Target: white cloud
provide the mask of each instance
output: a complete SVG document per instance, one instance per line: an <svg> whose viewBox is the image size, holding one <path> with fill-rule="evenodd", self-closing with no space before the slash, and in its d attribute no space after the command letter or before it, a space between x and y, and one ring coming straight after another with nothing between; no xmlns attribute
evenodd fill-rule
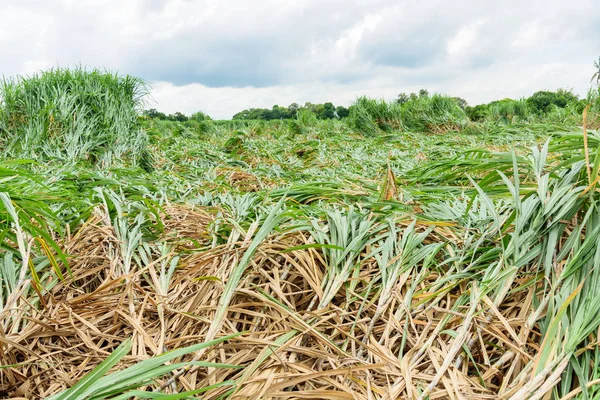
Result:
<svg viewBox="0 0 600 400"><path fill-rule="evenodd" d="M392 100L401 92L416 92L423 87L428 87L431 91L451 94L465 99L472 105L508 97L517 98L528 96L538 90L555 90L559 88L571 89L583 96L589 88L589 78L595 70L588 63L582 64L555 63L535 65L505 64L464 74L451 81L437 83L429 86L412 83L410 79L396 81L387 77L347 84L324 82L305 83L292 85L279 85L262 88L246 87L239 88L231 87L212 88L197 84L177 86L167 82L154 82L152 94L153 100L149 107L157 107L168 113L179 111L189 114L201 110L218 119L230 118L235 112L254 107L270 108L275 104L286 106L294 102L301 104L308 102L317 103L331 101L335 104L347 106L359 96L364 95L371 97ZM572 79L579 76L583 79Z"/></svg>
<svg viewBox="0 0 600 400"><path fill-rule="evenodd" d="M82 64L92 67L103 67L140 76L154 83L155 106L168 112L204 110L219 118L228 117L245 108L322 101L346 104L361 94L389 98L424 87L461 96L473 103L511 96L529 95L535 90L571 87L581 94L587 90L600 44L600 9L592 0L535 2L511 0L501 3L460 0L457 4L439 0L428 0L415 3L402 0L299 0L292 2L280 0L92 0L83 2L70 0L4 0L0 6L0 74L9 75L29 73L52 66Z"/></svg>
<svg viewBox="0 0 600 400"><path fill-rule="evenodd" d="M51 61L47 60L37 59L39 60L28 60L23 63L23 66L20 71L20 74L29 75L43 71L53 67Z"/></svg>
<svg viewBox="0 0 600 400"><path fill-rule="evenodd" d="M480 20L463 27L459 30L454 37L449 40L446 47L447 53L451 56L460 56L465 53L469 51L475 43L478 37L478 30L479 26L485 23L485 20Z"/></svg>
<svg viewBox="0 0 600 400"><path fill-rule="evenodd" d="M534 20L524 25L520 30L516 38L511 42L512 46L519 47L527 47L532 46L538 43L542 40L542 35L541 28L539 20Z"/></svg>

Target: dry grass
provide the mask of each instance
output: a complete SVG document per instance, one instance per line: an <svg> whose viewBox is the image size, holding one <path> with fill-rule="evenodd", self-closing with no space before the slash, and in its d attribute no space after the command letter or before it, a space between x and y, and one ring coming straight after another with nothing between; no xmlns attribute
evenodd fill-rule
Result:
<svg viewBox="0 0 600 400"><path fill-rule="evenodd" d="M429 386L431 399L498 398L496 393L512 394L526 382L516 377L538 350L537 331L526 325L535 291L535 286L508 295L498 308L487 298L468 307L456 304L467 287L467 281L435 290L440 275L433 271L414 289L411 275L395 288L392 301L374 324L370 337L364 336L377 307L370 298L361 298L379 272L373 259L366 257L354 279L356 284L345 287L326 308L310 311L310 304L322 295L322 282L325 272L323 256L317 248L288 249L313 242L309 234L296 232L270 236L259 248L235 293L219 336L236 332L246 332L237 338L203 353L201 360L245 366L242 370L194 368L177 379L177 390L191 389L233 379L237 381L236 399L378 399L417 398ZM73 255L71 266L74 279L56 285L39 309L20 307L27 322L22 330L2 333L0 358L5 368L0 369L0 388L3 397L42 398L70 386L102 361L127 337L133 338L132 352L120 365L132 364L165 351L204 341L230 270L248 245L248 240L239 240L204 251L193 251L181 258L165 295L156 290L154 282L159 258L142 268L134 268L129 276L117 276L114 267L123 261L115 251L117 240L112 227L101 215L96 215L66 242L68 252ZM212 211L171 205L165 209L165 236L205 240ZM456 363L470 337L474 339L470 357ZM429 242L442 240L448 229L440 228L430 234ZM216 399L229 388L209 391L203 398ZM514 357L507 356L505 363L494 366L491 361L510 351ZM410 289L415 292L410 304L405 304Z"/></svg>
<svg viewBox="0 0 600 400"><path fill-rule="evenodd" d="M216 171L218 176L223 176L231 187L242 192L256 192L270 186L269 183L263 183L254 175L245 171L232 168L220 168Z"/></svg>

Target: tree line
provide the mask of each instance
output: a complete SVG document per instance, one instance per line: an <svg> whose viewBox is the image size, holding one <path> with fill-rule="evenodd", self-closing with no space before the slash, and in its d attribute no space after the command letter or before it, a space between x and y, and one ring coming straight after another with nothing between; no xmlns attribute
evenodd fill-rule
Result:
<svg viewBox="0 0 600 400"><path fill-rule="evenodd" d="M480 121L486 118L490 113L505 109L507 113L518 115L526 113L541 116L551 111L554 107L561 108L573 107L580 113L587 103L587 99L581 99L570 90L559 89L555 91L539 91L528 97L516 100L508 98L474 106L468 105L467 101L459 97L451 97L472 121ZM336 106L331 102L316 104L308 102L301 106L297 103L293 103L286 107L275 105L270 109L266 108L250 108L237 113L233 116L231 120L270 120L293 119L302 111L310 111L319 119L323 120L332 119L342 119L349 116L353 106L347 108L343 106ZM163 120L183 122L190 120L197 121L210 121L211 117L200 111L188 116L180 112L176 112L172 114L166 114L155 109L144 110L143 115L149 118ZM429 90L422 89L417 93L400 93L393 102L401 105L430 97Z"/></svg>
<svg viewBox="0 0 600 400"><path fill-rule="evenodd" d="M166 114L157 110L153 108L152 109L144 110L142 115L148 118L155 119L173 121L184 122L190 120L194 120L199 122L204 121L212 120L210 116L203 112L199 111L188 116L180 112L176 112L172 114Z"/></svg>
<svg viewBox="0 0 600 400"><path fill-rule="evenodd" d="M349 115L349 109L343 106L335 106L330 102L319 104L313 104L308 102L301 106L295 102L286 107L275 105L270 109L266 108L253 108L245 110L235 114L232 118L234 120L268 120L291 119L295 118L299 112L306 110L315 114L318 119L324 120L329 119L344 118Z"/></svg>
<svg viewBox="0 0 600 400"><path fill-rule="evenodd" d="M459 106L471 121L481 121L490 115L523 116L527 114L542 116L549 113L553 110L569 108L576 112L582 112L589 99L585 98L581 99L570 90L560 89L556 91L541 90L526 98L516 99L507 98L473 106L469 106L466 100L459 97L450 97ZM316 104L307 102L302 106L295 102L286 107L275 105L270 109L266 108L252 108L237 112L231 120L270 120L293 119L302 111L310 111L319 119L341 119L349 116L355 104L347 108L343 106L336 106L331 102ZM194 120L199 122L211 120L210 116L200 111L188 116L180 112L166 114L155 109L150 109L143 112L144 117L155 119L184 122L190 120ZM393 102L400 105L430 98L428 89L422 89L416 93L400 93ZM595 81L596 85L600 85L600 57L593 63L596 70L590 81Z"/></svg>

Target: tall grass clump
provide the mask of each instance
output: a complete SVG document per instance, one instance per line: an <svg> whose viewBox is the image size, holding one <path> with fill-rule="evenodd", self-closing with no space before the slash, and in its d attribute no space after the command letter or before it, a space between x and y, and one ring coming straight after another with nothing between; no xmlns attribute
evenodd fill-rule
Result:
<svg viewBox="0 0 600 400"><path fill-rule="evenodd" d="M77 67L73 69L57 68L27 77L5 78L0 83L0 149L2 156L17 158L54 159L70 162L87 161L92 164L110 165L119 159L125 159L137 165L146 163L148 156L146 149L147 137L138 127L138 113L142 108L148 89L144 81L135 77Z"/></svg>
<svg viewBox="0 0 600 400"><path fill-rule="evenodd" d="M572 126L576 126L581 123L581 112L580 108L578 104L573 103L568 105L565 107L560 107L555 105L551 105L548 112L544 116L544 121L551 123L559 123L568 124Z"/></svg>
<svg viewBox="0 0 600 400"><path fill-rule="evenodd" d="M287 127L290 132L294 135L303 135L309 133L311 128L315 127L319 122L316 114L310 110L303 109L298 111L295 118L291 119L287 121Z"/></svg>
<svg viewBox="0 0 600 400"><path fill-rule="evenodd" d="M402 129L402 122L400 106L396 104L387 102L382 99L372 99L362 96L357 99L350 107L348 122L351 127L366 136L374 136L380 133L380 131L387 131L392 128L397 129Z"/></svg>
<svg viewBox="0 0 600 400"><path fill-rule="evenodd" d="M430 96L418 96L408 101L402 105L402 121L407 128L412 131L428 131L440 133L448 131L456 131L461 129L467 124L468 120L467 115L454 98L437 94Z"/></svg>
<svg viewBox="0 0 600 400"><path fill-rule="evenodd" d="M591 88L588 92L587 97L585 103L590 105L587 112L587 127L594 129L600 129L600 86L596 86Z"/></svg>
<svg viewBox="0 0 600 400"><path fill-rule="evenodd" d="M520 122L526 122L533 117L533 114L529 108L525 99L514 100L512 99L503 99L505 100L496 101L489 104L486 119L489 121L494 123L509 124Z"/></svg>
<svg viewBox="0 0 600 400"><path fill-rule="evenodd" d="M443 132L462 129L468 123L468 119L464 111L452 97L435 94L414 97L402 104L377 100L361 97L350 107L350 113L348 120L349 125L366 136L374 136L381 132L389 132L393 130L420 132Z"/></svg>

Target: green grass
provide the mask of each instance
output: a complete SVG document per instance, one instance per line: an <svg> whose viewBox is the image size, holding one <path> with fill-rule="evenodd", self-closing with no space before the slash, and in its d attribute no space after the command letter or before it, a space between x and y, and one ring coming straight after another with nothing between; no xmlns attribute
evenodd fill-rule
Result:
<svg viewBox="0 0 600 400"><path fill-rule="evenodd" d="M1 117L6 159L0 163L0 325L3 334L0 375L1 395L11 395L36 376L50 376L55 387L44 381L33 388L35 395L61 399L124 398L225 398L237 395L285 396L298 390L314 397L346 395L362 398L449 396L448 379L480 396L593 398L600 393L598 361L600 230L597 179L600 168L600 134L588 131L589 164L584 157L584 139L573 109L553 109L544 120L523 115L522 103L498 104L483 122L471 123L453 99L440 96L413 99L401 105L360 98L346 120L319 120L307 112L290 121L188 121L183 123L140 118L135 114L144 84L104 73L58 70L25 80L5 82ZM63 112L65 116L55 136L46 120ZM83 130L67 122L83 110ZM93 312L116 312L108 322ZM145 162L137 155L141 148L148 152ZM30 148L16 143L26 137Z"/></svg>
<svg viewBox="0 0 600 400"><path fill-rule="evenodd" d="M28 77L4 79L0 83L0 145L3 157L18 158L33 158L37 160L54 160L62 163L87 161L92 164L111 165L128 159L135 164L142 164L146 148L146 137L139 129L137 121L148 91L146 84L138 78L94 70L88 71L82 68L72 69L62 69L58 68Z"/></svg>

